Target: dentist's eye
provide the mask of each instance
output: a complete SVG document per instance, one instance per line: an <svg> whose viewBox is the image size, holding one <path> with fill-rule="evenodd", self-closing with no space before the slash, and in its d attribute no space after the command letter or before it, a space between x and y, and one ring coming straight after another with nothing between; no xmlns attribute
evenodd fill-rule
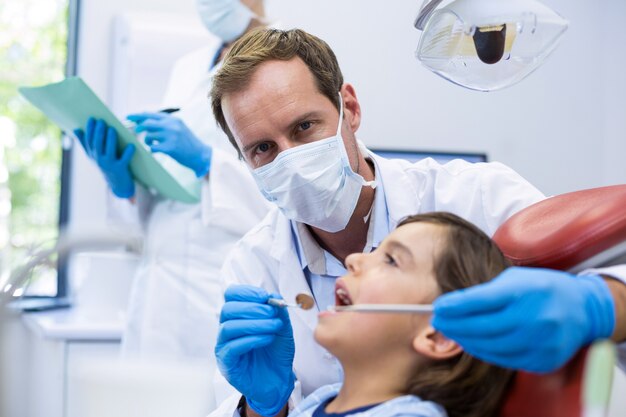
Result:
<svg viewBox="0 0 626 417"><path fill-rule="evenodd" d="M393 257L388 254L385 254L385 263L386 263L393 266L397 266L397 264Z"/></svg>
<svg viewBox="0 0 626 417"><path fill-rule="evenodd" d="M298 126L298 130L300 131L304 131L310 129L312 125L312 122L308 121L304 121L306 122L301 122Z"/></svg>
<svg viewBox="0 0 626 417"><path fill-rule="evenodd" d="M270 145L267 143L261 143L256 147L255 152L257 154L266 152L270 149Z"/></svg>

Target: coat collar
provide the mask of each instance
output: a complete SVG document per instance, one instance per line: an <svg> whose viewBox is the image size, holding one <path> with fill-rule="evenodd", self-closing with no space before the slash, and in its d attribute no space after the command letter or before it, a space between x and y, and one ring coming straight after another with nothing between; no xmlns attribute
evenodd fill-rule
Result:
<svg viewBox="0 0 626 417"><path fill-rule="evenodd" d="M394 228L400 220L407 216L417 214L421 204L419 196L418 185L415 178L407 174L407 169L410 169L411 164L405 161L391 160L379 156L367 149L363 148L376 162L378 170L377 181L382 181L390 220L390 229ZM282 261L285 256L296 256L296 248L297 242L289 220L274 206L272 210L274 219L273 223L275 227L274 237L270 251L271 256L278 261Z"/></svg>
<svg viewBox="0 0 626 417"><path fill-rule="evenodd" d="M379 156L368 150L367 151L376 162L379 171L378 176L378 180L382 182L385 194L385 199L387 204L389 217L389 226L392 231L395 228L398 222L409 215L413 215L418 213L421 205L419 195L415 178L410 177L405 170L410 167L410 163L403 161L390 160Z"/></svg>

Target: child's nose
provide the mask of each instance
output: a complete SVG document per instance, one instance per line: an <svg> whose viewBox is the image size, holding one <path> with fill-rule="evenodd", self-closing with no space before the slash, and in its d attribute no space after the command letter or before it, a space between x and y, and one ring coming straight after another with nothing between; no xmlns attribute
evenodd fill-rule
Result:
<svg viewBox="0 0 626 417"><path fill-rule="evenodd" d="M358 253L353 253L355 254L348 255L345 260L345 265L347 270L352 273L356 273L360 272L362 264L363 256L365 255Z"/></svg>

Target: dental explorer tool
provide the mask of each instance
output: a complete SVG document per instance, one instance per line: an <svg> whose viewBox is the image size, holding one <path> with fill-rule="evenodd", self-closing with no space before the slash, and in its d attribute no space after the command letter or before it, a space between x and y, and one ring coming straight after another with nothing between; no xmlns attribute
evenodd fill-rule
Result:
<svg viewBox="0 0 626 417"><path fill-rule="evenodd" d="M433 305L429 304L353 304L355 305L337 306L329 306L328 311L347 312L359 312L382 313L395 313L428 314L433 313Z"/></svg>

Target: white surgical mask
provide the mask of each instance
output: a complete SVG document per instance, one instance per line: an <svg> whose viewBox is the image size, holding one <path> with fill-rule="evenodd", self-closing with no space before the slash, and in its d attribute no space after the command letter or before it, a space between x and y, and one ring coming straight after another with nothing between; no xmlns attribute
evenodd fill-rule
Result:
<svg viewBox="0 0 626 417"><path fill-rule="evenodd" d="M244 33L254 15L252 11L244 5L238 0L196 0L197 9L201 19L207 29L220 38L223 42L231 42L235 40Z"/></svg>
<svg viewBox="0 0 626 417"><path fill-rule="evenodd" d="M251 171L262 194L271 202L275 203L287 218L330 232L338 232L346 227L354 211L363 186L375 187L375 181L368 182L352 170L341 134L343 111L343 104L340 94L340 104L339 123L336 134L329 138L298 146L282 152L271 163Z"/></svg>

